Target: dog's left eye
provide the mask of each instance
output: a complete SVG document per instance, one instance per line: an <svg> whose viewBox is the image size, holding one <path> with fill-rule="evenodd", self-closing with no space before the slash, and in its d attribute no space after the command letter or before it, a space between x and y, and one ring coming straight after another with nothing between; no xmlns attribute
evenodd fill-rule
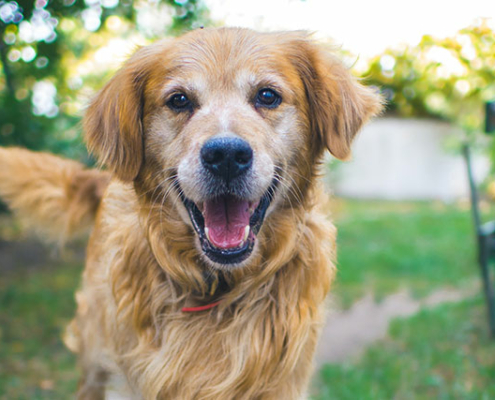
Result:
<svg viewBox="0 0 495 400"><path fill-rule="evenodd" d="M172 96L167 103L168 107L176 111L182 111L191 110L192 108L192 103L184 93L177 93Z"/></svg>
<svg viewBox="0 0 495 400"><path fill-rule="evenodd" d="M266 88L262 88L264 89L259 90L256 97L255 102L256 107L275 108L281 103L281 96L277 92L272 89Z"/></svg>

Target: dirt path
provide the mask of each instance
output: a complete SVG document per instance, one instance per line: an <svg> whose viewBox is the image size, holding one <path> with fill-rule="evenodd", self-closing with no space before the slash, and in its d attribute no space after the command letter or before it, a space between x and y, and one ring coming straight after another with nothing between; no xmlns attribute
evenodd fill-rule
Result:
<svg viewBox="0 0 495 400"><path fill-rule="evenodd" d="M343 311L335 310L330 312L320 340L316 355L316 364L320 366L325 363L341 362L360 355L364 350L374 342L386 337L391 319L398 317L408 317L417 313L420 309L433 307L442 303L457 302L476 294L477 287L468 290L440 289L421 300L414 299L407 291L401 291L388 296L377 304L372 295L367 295L355 303L350 309Z"/></svg>

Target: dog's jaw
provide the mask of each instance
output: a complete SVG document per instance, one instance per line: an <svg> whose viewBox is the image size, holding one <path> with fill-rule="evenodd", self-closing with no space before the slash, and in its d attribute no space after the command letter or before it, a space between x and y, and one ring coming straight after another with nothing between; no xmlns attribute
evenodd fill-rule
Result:
<svg viewBox="0 0 495 400"><path fill-rule="evenodd" d="M197 238L196 243L201 254L213 267L221 269L243 267L257 248L257 236L263 224L267 212L276 194L279 178L273 178L272 183L259 200L253 202L239 198L231 194L226 194L218 197L207 199L200 203L195 203L184 195L179 182L175 183L183 205L187 211L189 222L194 229Z"/></svg>

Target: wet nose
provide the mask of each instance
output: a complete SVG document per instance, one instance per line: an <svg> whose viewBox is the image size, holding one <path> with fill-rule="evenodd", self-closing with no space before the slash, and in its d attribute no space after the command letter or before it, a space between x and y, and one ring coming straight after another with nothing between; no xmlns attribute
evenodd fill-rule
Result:
<svg viewBox="0 0 495 400"><path fill-rule="evenodd" d="M244 174L252 167L253 157L253 153L252 149L248 143L240 138L221 137L219 138L212 138L205 142L200 153L201 160L203 167L214 175L223 179L228 183L233 179Z"/></svg>

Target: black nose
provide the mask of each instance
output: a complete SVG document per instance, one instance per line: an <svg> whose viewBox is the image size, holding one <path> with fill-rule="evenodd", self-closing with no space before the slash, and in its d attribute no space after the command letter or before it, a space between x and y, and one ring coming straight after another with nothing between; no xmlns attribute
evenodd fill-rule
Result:
<svg viewBox="0 0 495 400"><path fill-rule="evenodd" d="M233 179L245 173L251 168L253 159L253 151L249 144L245 141L239 138L222 137L209 139L203 146L200 153L202 165L213 174L223 179L228 183Z"/></svg>

